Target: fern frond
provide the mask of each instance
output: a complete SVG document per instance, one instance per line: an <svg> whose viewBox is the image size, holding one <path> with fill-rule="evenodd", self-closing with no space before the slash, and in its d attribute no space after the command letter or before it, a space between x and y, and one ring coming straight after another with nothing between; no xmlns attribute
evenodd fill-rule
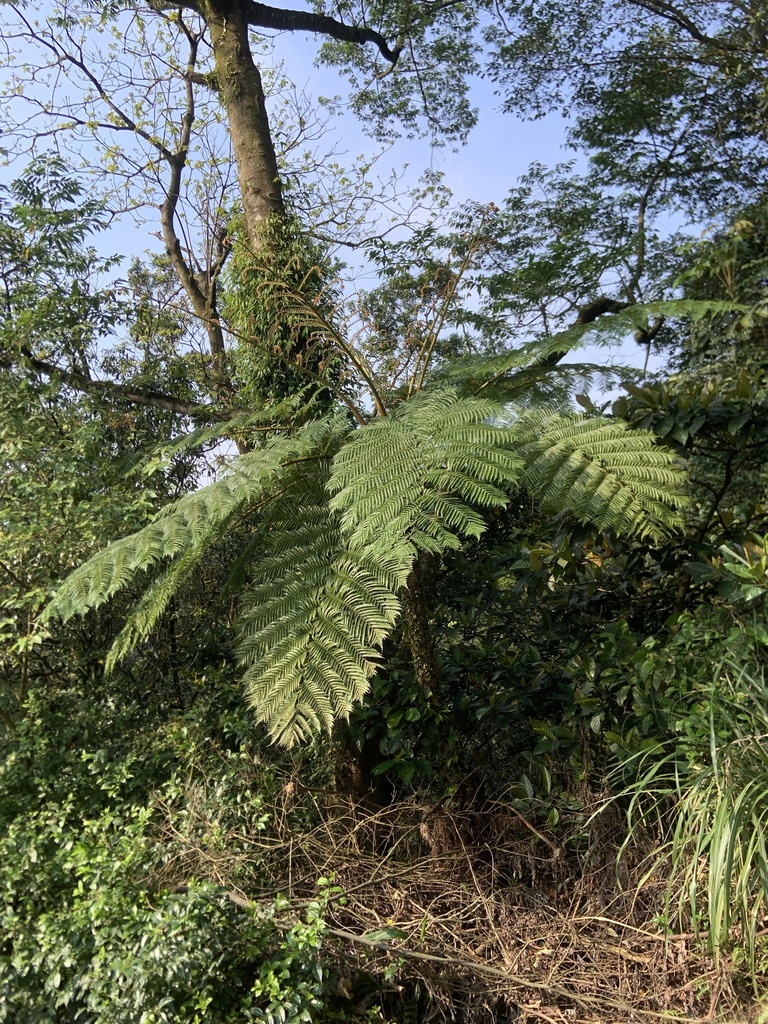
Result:
<svg viewBox="0 0 768 1024"><path fill-rule="evenodd" d="M401 608L396 593L401 580L395 568L385 560L377 560L368 553L348 551L339 528L338 516L329 508L327 494L328 466L317 462L293 471L282 495L265 514L262 531L263 556L255 568L255 583L244 596L239 626L238 656L246 669L244 677L248 699L275 741L289 746L322 729L330 730L335 719L348 716L353 704L362 698L379 663L382 645L393 629Z"/></svg>
<svg viewBox="0 0 768 1024"><path fill-rule="evenodd" d="M157 445L139 465L140 471L147 475L170 462L176 456L188 454L221 441L252 437L256 433L275 432L275 424L295 423L301 419L311 397L311 385L286 397L278 403L255 412L244 411L228 420L199 427L162 444Z"/></svg>
<svg viewBox="0 0 768 1024"><path fill-rule="evenodd" d="M112 543L71 574L59 589L45 611L46 621L55 617L65 620L101 605L126 586L141 572L162 561L185 556L191 567L218 536L223 525L234 516L269 498L277 487L287 464L325 450L349 427L342 419L330 419L311 424L289 437L273 437L255 451L239 458L228 475L162 509L146 527L134 534ZM148 611L156 600L161 601L159 589L155 598L147 594L147 604L137 611L138 617L155 615ZM162 586L166 601L171 597L171 580L181 581L183 574L169 574Z"/></svg>
<svg viewBox="0 0 768 1024"><path fill-rule="evenodd" d="M479 377L466 383L469 393L480 395L501 403L513 404L518 408L566 407L577 388L586 389L595 388L599 391L611 390L624 382L634 383L637 379L639 371L633 368L605 366L588 363L555 363L551 365L530 366L508 371L494 377Z"/></svg>
<svg viewBox="0 0 768 1024"><path fill-rule="evenodd" d="M515 349L494 356L473 356L450 362L440 374L445 381L461 389L463 393L481 394L496 401L528 404L543 398L551 403L565 398L576 378L587 383L595 382L604 388L614 386L617 380L631 378L634 373L626 368L584 364L546 363L551 357L578 349L586 343L612 345L619 344L636 332L646 330L649 322L658 317L689 320L695 322L725 314L747 312L747 306L728 301L676 299L629 306L586 323L576 323L552 335L518 345Z"/></svg>
<svg viewBox="0 0 768 1024"><path fill-rule="evenodd" d="M519 440L519 452L526 461L521 481L549 511L568 511L581 521L605 529L659 541L684 524L680 510L685 506L685 472L676 463L672 453L658 446L651 433L631 429L620 419L538 413L527 413L513 426L512 432Z"/></svg>
<svg viewBox="0 0 768 1024"><path fill-rule="evenodd" d="M291 325L292 329L306 332L310 336L320 338L344 355L354 369L360 381L365 383L373 399L377 409L383 410L384 405L378 389L375 373L363 351L359 348L336 327L323 304L308 297L301 287L296 288L284 281L272 284L275 298L281 311L281 320Z"/></svg>
<svg viewBox="0 0 768 1024"><path fill-rule="evenodd" d="M446 391L409 400L392 414L357 430L335 456L330 473L319 462L301 474L294 472L282 498L270 507L263 524L264 555L255 570L255 584L244 596L238 653L246 668L245 681L250 701L276 741L290 745L346 716L364 694L377 667L383 644L393 629L401 607L396 594L404 587L418 550L439 552L458 547L464 537L481 535L486 526L480 508L504 505L509 500L504 487L515 481L523 463L510 448L514 440L509 430L491 423L500 410L494 403Z"/></svg>
<svg viewBox="0 0 768 1024"><path fill-rule="evenodd" d="M191 548L165 570L158 580L154 581L132 609L129 617L108 653L105 664L105 672L109 674L122 659L151 634L179 588L191 575L199 561L201 552L196 548Z"/></svg>
<svg viewBox="0 0 768 1024"><path fill-rule="evenodd" d="M554 335L516 344L513 348L491 355L474 354L452 360L440 368L437 377L449 384L469 390L473 390L491 380L504 378L512 373L543 364L547 366L547 360L581 345L585 335L595 327L591 324L580 324Z"/></svg>
<svg viewBox="0 0 768 1024"><path fill-rule="evenodd" d="M491 424L500 409L495 403L475 398L460 398L453 389L412 398L387 417L377 420L356 432L335 458L329 486L332 493L331 508L341 513L341 528L352 551L368 551L373 557L394 559L402 586L409 572L417 548L438 552L459 546L462 537L479 536L487 525L475 506L490 507L505 505L508 499L504 487L517 478L522 462L511 449L513 441L509 431Z"/></svg>

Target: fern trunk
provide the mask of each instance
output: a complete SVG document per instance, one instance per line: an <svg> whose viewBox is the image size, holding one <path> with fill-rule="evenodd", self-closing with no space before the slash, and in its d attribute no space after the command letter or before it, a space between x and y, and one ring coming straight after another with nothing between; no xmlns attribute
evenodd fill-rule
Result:
<svg viewBox="0 0 768 1024"><path fill-rule="evenodd" d="M410 650L417 683L419 688L426 697L430 697L438 690L438 674L433 633L430 620L430 592L429 579L433 574L432 557L422 554L416 560L407 581L404 605L406 637Z"/></svg>

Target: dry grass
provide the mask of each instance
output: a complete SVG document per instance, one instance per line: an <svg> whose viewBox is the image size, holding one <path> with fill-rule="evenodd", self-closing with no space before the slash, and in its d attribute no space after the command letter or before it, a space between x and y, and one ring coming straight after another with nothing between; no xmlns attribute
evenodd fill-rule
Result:
<svg viewBox="0 0 768 1024"><path fill-rule="evenodd" d="M183 815L165 807L158 837L169 855L153 883L169 887L194 877L214 880L241 906L269 902L280 892L298 913L304 902L317 897L317 878L331 878L343 895L332 897L326 917L329 928L328 950L338 966L341 993L365 1007L360 980L386 974L392 979L385 1000L391 1020L406 1020L406 1008L418 991L429 993L428 1008L417 1019L461 1020L471 1024L502 1021L601 1024L679 1019L687 1021L746 1020L757 1011L749 993L735 990L736 969L727 955L716 962L692 934L664 935L657 922L664 907L665 878L645 878L652 837L617 869L615 855L624 835L618 812L609 810L586 828L589 807L575 818L572 830L560 826L557 837L501 800L477 810L458 810L409 802L372 812L345 796L310 790L287 779L274 805L268 829L251 833L242 826L225 831L210 816L210 803L189 799ZM404 932L406 939L374 935L391 928Z"/></svg>

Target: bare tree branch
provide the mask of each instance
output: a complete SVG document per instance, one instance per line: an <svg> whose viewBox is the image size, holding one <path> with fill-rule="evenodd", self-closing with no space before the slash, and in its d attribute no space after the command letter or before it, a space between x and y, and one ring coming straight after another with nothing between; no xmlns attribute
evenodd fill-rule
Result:
<svg viewBox="0 0 768 1024"><path fill-rule="evenodd" d="M287 31L305 31L327 36L340 41L363 44L369 42L375 43L384 58L392 64L397 63L401 50L401 46L390 47L384 37L378 32L370 28L347 25L331 17L310 12L287 10L251 1L245 9L248 22L253 27Z"/></svg>
<svg viewBox="0 0 768 1024"><path fill-rule="evenodd" d="M179 11L179 24L188 42L189 50L185 80L186 106L182 117L181 136L175 154L165 150L162 154L170 169L170 177L163 202L160 208L163 239L167 253L192 305L195 314L203 324L208 336L212 359L214 376L220 383L224 380L226 355L224 337L217 311L217 279L229 252L229 247L221 245L215 264L209 267L206 275L196 275L184 257L181 244L175 228L176 211L181 193L182 175L186 164L195 116L194 92L192 74L195 67L200 36L188 29Z"/></svg>

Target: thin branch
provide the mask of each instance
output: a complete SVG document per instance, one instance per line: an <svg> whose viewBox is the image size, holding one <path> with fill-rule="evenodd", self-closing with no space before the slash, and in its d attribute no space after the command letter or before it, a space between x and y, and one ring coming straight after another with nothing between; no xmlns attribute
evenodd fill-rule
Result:
<svg viewBox="0 0 768 1024"><path fill-rule="evenodd" d="M15 735L17 731L15 723L9 712L0 707L0 719L6 726L9 732L13 735Z"/></svg>
<svg viewBox="0 0 768 1024"><path fill-rule="evenodd" d="M62 51L59 46L40 35L17 7L16 14L26 27L31 36L54 55L57 64L70 64L76 67L97 92L101 100L120 122L116 125L102 125L114 129L120 128L132 132L158 151L165 159L171 161L174 156L161 141L151 135L143 129L111 99L102 83L88 67L82 55L82 49L72 40L74 48L79 52L80 56Z"/></svg>
<svg viewBox="0 0 768 1024"><path fill-rule="evenodd" d="M691 38L700 43L728 53L744 52L745 48L708 35L701 29L684 13L667 0L628 0L633 5L665 19L683 29Z"/></svg>
<svg viewBox="0 0 768 1024"><path fill-rule="evenodd" d="M0 567L22 590L26 589L28 584L17 575L7 564L0 560Z"/></svg>
<svg viewBox="0 0 768 1024"><path fill-rule="evenodd" d="M424 343L419 353L409 389L409 397L414 391L419 391L423 388L426 372L440 334L444 325L452 302L463 278L469 268L476 251L480 244L481 232L485 225L485 217L483 217L474 237L469 244L465 255L457 271L453 276L447 290L435 324Z"/></svg>

